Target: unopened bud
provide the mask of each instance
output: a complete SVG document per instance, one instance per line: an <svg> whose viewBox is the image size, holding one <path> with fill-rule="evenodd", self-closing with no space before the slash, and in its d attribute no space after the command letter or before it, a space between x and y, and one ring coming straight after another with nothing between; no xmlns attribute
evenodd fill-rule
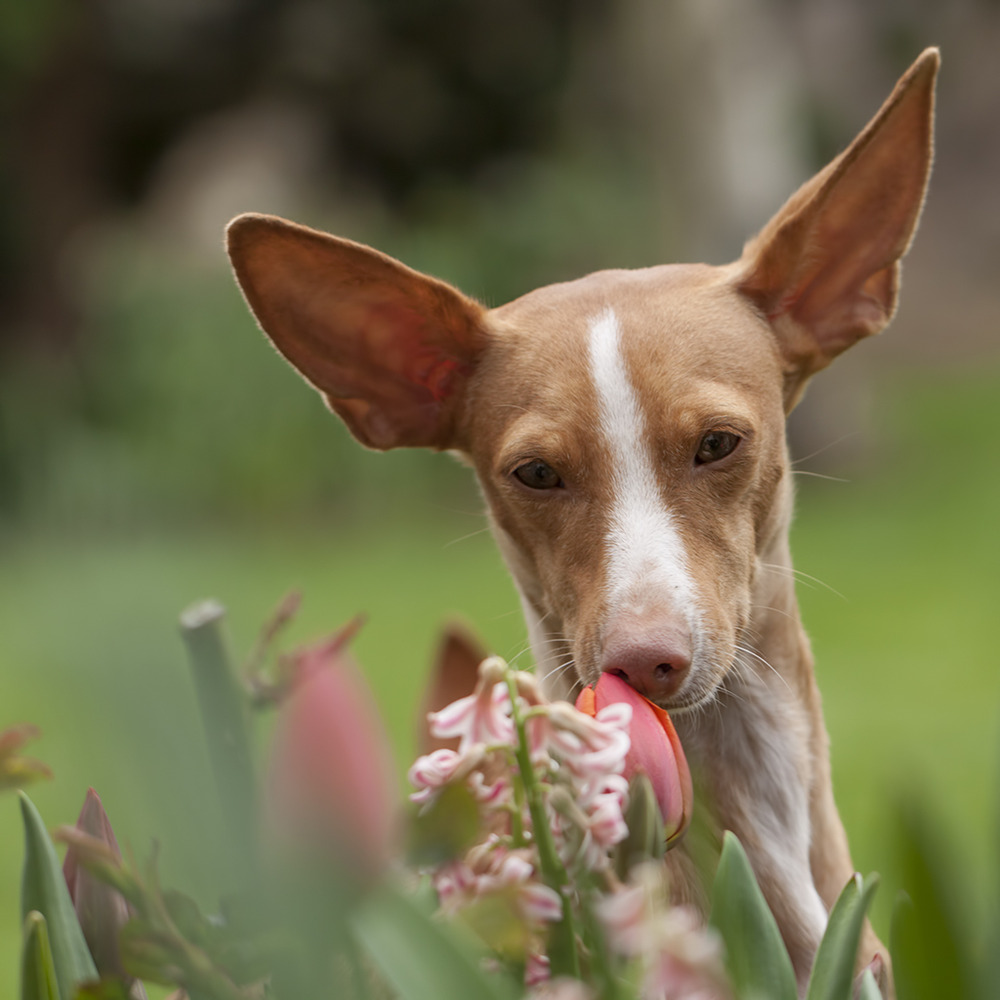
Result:
<svg viewBox="0 0 1000 1000"><path fill-rule="evenodd" d="M666 842L663 819L652 784L646 774L638 773L630 780L628 804L624 817L629 832L627 837L615 848L615 868L619 878L625 881L633 867L645 861L661 859L666 850Z"/></svg>

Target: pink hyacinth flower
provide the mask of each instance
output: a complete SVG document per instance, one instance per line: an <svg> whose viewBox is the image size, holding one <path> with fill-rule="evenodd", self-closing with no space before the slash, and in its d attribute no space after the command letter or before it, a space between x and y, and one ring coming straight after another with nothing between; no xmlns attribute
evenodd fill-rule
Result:
<svg viewBox="0 0 1000 1000"><path fill-rule="evenodd" d="M629 724L632 712L628 705L618 704L603 708L599 711L582 713L574 710L564 703L551 704L547 714L545 739L576 776L587 782L601 782L609 776L622 774L629 748Z"/></svg>
<svg viewBox="0 0 1000 1000"><path fill-rule="evenodd" d="M630 747L626 755L624 772L626 779L637 773L645 773L650 780L663 818L668 847L682 836L690 821L693 804L693 790L690 772L682 746L667 712L652 703L619 677L605 671L594 687L584 688L576 702L577 709L587 715L606 718L609 707L631 706L631 721L629 727Z"/></svg>
<svg viewBox="0 0 1000 1000"><path fill-rule="evenodd" d="M388 739L369 687L351 659L343 651L344 638L340 634L295 653L292 675L292 691L281 710L273 743L267 795L267 826L282 840L305 843L343 865L353 866L370 876L383 868L390 857L396 834L396 784Z"/></svg>
<svg viewBox="0 0 1000 1000"><path fill-rule="evenodd" d="M502 778L491 785L487 783L480 769L485 759L484 746L476 743L460 753L448 748L441 748L417 759L408 771L408 779L417 790L409 795L411 802L422 804L430 800L446 785L464 782L479 802L496 807L507 801L510 784Z"/></svg>
<svg viewBox="0 0 1000 1000"><path fill-rule="evenodd" d="M605 849L609 849L623 840L628 836L628 829L623 816L622 809L624 793L618 790L606 790L595 796L587 812L588 818L588 829L596 844Z"/></svg>
<svg viewBox="0 0 1000 1000"><path fill-rule="evenodd" d="M510 715L510 697L503 679L503 662L492 658L485 661L480 667L478 684L473 694L457 700L438 712L430 713L428 719L432 735L441 738L460 737L459 751L463 751L476 744L513 744L515 737L514 725Z"/></svg>

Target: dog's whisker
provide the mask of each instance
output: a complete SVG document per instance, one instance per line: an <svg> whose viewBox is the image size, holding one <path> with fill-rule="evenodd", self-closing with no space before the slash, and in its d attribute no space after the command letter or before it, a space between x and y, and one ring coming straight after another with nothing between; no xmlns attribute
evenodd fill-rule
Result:
<svg viewBox="0 0 1000 1000"><path fill-rule="evenodd" d="M803 476L815 478L838 483L850 483L851 480L844 478L808 470L803 470L793 469L792 474L796 476Z"/></svg>
<svg viewBox="0 0 1000 1000"><path fill-rule="evenodd" d="M575 657L571 655L566 656L552 668L545 676L548 676L558 672L562 672L575 664Z"/></svg>
<svg viewBox="0 0 1000 1000"><path fill-rule="evenodd" d="M797 568L775 563L761 563L762 568L777 573L784 573L786 577L802 583L807 586L814 585L825 589L842 600L848 600L845 596L830 585L816 577L809 574Z"/></svg>
<svg viewBox="0 0 1000 1000"><path fill-rule="evenodd" d="M443 548L449 548L455 545L489 532L489 526L485 526L474 531L450 540L443 545Z"/></svg>
<svg viewBox="0 0 1000 1000"><path fill-rule="evenodd" d="M755 604L750 606L756 611L769 612L780 615L794 621L797 617L786 609L774 607L769 605ZM747 630L747 634L754 639L760 639L759 632Z"/></svg>
<svg viewBox="0 0 1000 1000"><path fill-rule="evenodd" d="M570 645L569 641L566 637L559 634L549 634L541 637L541 642L548 645L560 644L567 647Z"/></svg>
<svg viewBox="0 0 1000 1000"><path fill-rule="evenodd" d="M530 643L525 642L516 647L517 651L510 654L506 657L508 663L514 664L517 660L521 658L526 654L531 652L531 647Z"/></svg>
<svg viewBox="0 0 1000 1000"><path fill-rule="evenodd" d="M847 433L806 455L796 459L791 462L792 468L802 463L810 460L823 454L829 450L857 436L857 431Z"/></svg>
<svg viewBox="0 0 1000 1000"><path fill-rule="evenodd" d="M514 616L519 615L521 611L515 607L506 611L500 612L493 616L487 620L493 621L497 621Z"/></svg>
<svg viewBox="0 0 1000 1000"><path fill-rule="evenodd" d="M543 684L549 684L559 679L565 674L571 671L575 666L574 662L570 661L552 669L543 675L541 679Z"/></svg>
<svg viewBox="0 0 1000 1000"><path fill-rule="evenodd" d="M523 647L514 653L505 657L507 663L513 666L518 666L518 660L522 659L526 654L530 652L530 647Z"/></svg>

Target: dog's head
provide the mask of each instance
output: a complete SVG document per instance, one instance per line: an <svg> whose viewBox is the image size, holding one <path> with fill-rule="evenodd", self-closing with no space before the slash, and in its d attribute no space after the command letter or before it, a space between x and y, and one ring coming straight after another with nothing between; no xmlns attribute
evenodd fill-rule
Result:
<svg viewBox="0 0 1000 1000"><path fill-rule="evenodd" d="M634 271L609 271L536 290L499 309L487 310L455 289L364 246L267 216L243 215L229 227L229 247L238 280L257 318L280 352L315 386L363 444L378 449L412 445L460 452L475 466L498 540L521 592L536 657L557 693L613 670L663 706L679 710L708 700L740 654L751 620L763 564L786 561L785 540L791 501L783 422L811 377L848 346L882 329L895 312L900 264L919 217L931 159L933 87L939 57L930 49L909 70L879 113L848 149L800 189L730 266L670 265Z"/></svg>

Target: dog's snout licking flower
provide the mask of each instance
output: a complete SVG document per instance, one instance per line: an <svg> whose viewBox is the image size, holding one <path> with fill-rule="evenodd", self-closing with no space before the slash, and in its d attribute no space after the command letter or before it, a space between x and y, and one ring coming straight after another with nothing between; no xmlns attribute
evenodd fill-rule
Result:
<svg viewBox="0 0 1000 1000"><path fill-rule="evenodd" d="M624 777L630 778L639 773L645 774L651 783L663 820L667 844L672 845L682 836L690 822L693 808L693 789L691 775L681 742L667 712L653 703L615 674L604 672L593 687L585 687L576 701L576 709L592 717L610 705L623 704L631 707L631 721L629 727L630 746L625 758Z"/></svg>

